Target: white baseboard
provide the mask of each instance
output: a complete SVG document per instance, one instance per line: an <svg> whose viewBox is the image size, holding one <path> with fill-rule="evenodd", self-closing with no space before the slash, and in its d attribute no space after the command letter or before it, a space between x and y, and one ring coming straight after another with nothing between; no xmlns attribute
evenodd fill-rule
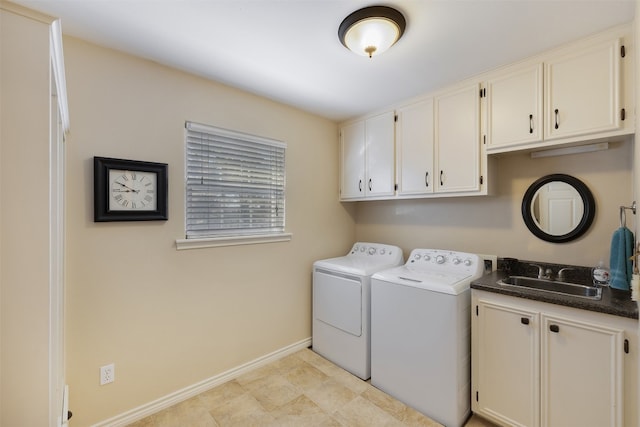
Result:
<svg viewBox="0 0 640 427"><path fill-rule="evenodd" d="M92 427L116 427L125 426L204 392L233 379L245 373L277 360L307 347L311 346L311 338L307 338L303 340L280 349L222 373L172 393L161 398L138 407L126 412L93 425Z"/></svg>

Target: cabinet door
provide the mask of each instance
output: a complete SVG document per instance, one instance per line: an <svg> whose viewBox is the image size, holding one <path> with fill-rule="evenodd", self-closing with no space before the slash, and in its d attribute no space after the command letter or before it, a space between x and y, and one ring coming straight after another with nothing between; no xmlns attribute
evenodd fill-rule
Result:
<svg viewBox="0 0 640 427"><path fill-rule="evenodd" d="M366 120L365 129L365 137L366 143L365 154L366 158L365 181L365 194L370 197L383 196L394 196L395 188L394 159L394 112L390 111L373 117Z"/></svg>
<svg viewBox="0 0 640 427"><path fill-rule="evenodd" d="M474 411L500 424L531 427L539 425L539 313L521 308L480 300L477 305L477 312L472 315L473 342L474 348L472 349L474 378L476 382L471 386L476 396L472 396Z"/></svg>
<svg viewBox="0 0 640 427"><path fill-rule="evenodd" d="M622 426L622 349L623 331L599 325L571 320L555 316L543 315L541 320L542 324L541 341L541 418L543 426Z"/></svg>
<svg viewBox="0 0 640 427"><path fill-rule="evenodd" d="M433 100L429 99L424 101L404 107L398 110L398 119L396 123L396 145L397 159L398 195L416 195L432 193L434 188L434 176L433 172L434 152L433 107Z"/></svg>
<svg viewBox="0 0 640 427"><path fill-rule="evenodd" d="M488 127L487 131L489 152L493 148L518 145L542 140L543 132L542 120L543 116L542 109L542 82L543 70L542 63L534 66L509 72L501 76L492 79L487 82Z"/></svg>
<svg viewBox="0 0 640 427"><path fill-rule="evenodd" d="M341 149L341 178L340 199L355 199L364 197L365 159L365 125L364 121L360 121L343 126L340 131Z"/></svg>
<svg viewBox="0 0 640 427"><path fill-rule="evenodd" d="M453 192L476 191L480 190L480 84L473 84L444 94L435 98L435 135L437 175L436 180L436 192Z"/></svg>
<svg viewBox="0 0 640 427"><path fill-rule="evenodd" d="M546 104L545 139L574 136L584 134L619 129L620 122L620 40L616 39L611 41L594 45L550 61L545 64L545 92Z"/></svg>

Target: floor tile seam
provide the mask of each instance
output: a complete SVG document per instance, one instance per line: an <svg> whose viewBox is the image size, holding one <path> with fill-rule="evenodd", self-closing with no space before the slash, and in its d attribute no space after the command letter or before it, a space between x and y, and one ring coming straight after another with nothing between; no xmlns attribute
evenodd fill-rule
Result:
<svg viewBox="0 0 640 427"><path fill-rule="evenodd" d="M292 383L282 376L282 375L277 374L285 381L292 386L296 393L292 398L278 405L274 404L274 408L270 409L265 406L259 396L254 395L253 392L254 389L249 390L241 385L253 399L255 399L260 406L265 412L270 414L279 409L290 403L300 396L304 395L304 390L300 387Z"/></svg>
<svg viewBox="0 0 640 427"><path fill-rule="evenodd" d="M360 395L356 393L355 392L353 397L346 402L341 404L340 405L336 407L336 404L332 405L332 410L330 411L325 410L321 404L321 403L316 400L311 396L305 393L304 395L316 405L324 413L333 418L335 418L334 415L336 413L340 410L345 406L350 403Z"/></svg>
<svg viewBox="0 0 640 427"><path fill-rule="evenodd" d="M266 414L270 415L270 411L266 409L259 399L258 399L247 390L240 384L239 385L243 388L244 392L233 397L227 400L225 400L223 404L211 409L205 408L214 421L218 426L222 426L225 424L223 420L217 418L214 412L221 407L230 405L235 402L240 400L244 397L248 396L254 399L255 401L263 411Z"/></svg>
<svg viewBox="0 0 640 427"><path fill-rule="evenodd" d="M236 383L243 391L243 393L234 396L229 398L225 398L222 404L215 405L212 407L205 402L204 392L194 396L200 404L209 412L210 412L221 406L227 405L236 400L238 400L245 395L249 393L249 392L245 387L240 384L236 382ZM217 388L222 387L234 381L236 381L233 379L219 385L211 390L215 390Z"/></svg>
<svg viewBox="0 0 640 427"><path fill-rule="evenodd" d="M261 403L261 402L249 393L243 393L242 395L236 396L233 400L237 400L241 397L249 394L263 410L264 415L267 415L273 419L269 421L275 423L276 419ZM218 418L217 418L213 412L215 409L208 411L209 414L215 423L219 427L223 427L229 424ZM230 423L233 427L234 426L239 424L234 423ZM258 426L258 424L251 423L250 425ZM255 412L251 412L251 415L255 414ZM227 403L225 401L225 406Z"/></svg>
<svg viewBox="0 0 640 427"><path fill-rule="evenodd" d="M385 392L368 383L369 388L360 394L361 396L369 402L381 410L388 414L401 423L405 424L407 420L398 418L394 413L386 409L380 405L374 400L364 395L370 388L375 392L379 392L390 398L392 401L396 399L389 395ZM402 406L405 410L414 409L409 406L403 403L398 401Z"/></svg>

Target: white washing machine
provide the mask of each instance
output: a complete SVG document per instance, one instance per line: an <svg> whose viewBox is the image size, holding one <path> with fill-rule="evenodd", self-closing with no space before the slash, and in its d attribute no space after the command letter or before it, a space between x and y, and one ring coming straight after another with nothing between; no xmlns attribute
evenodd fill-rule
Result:
<svg viewBox="0 0 640 427"><path fill-rule="evenodd" d="M431 249L415 249L411 253L407 263L401 266L376 273L372 276L371 339L371 384L447 427L462 427L470 414L470 282L483 275L484 261L478 255L465 253Z"/></svg>
<svg viewBox="0 0 640 427"><path fill-rule="evenodd" d="M346 256L316 261L313 268L313 301L312 348L316 352L344 369L365 380L370 378L370 290L371 277L375 272L403 264L403 255L401 249L395 246L373 243L357 242Z"/></svg>

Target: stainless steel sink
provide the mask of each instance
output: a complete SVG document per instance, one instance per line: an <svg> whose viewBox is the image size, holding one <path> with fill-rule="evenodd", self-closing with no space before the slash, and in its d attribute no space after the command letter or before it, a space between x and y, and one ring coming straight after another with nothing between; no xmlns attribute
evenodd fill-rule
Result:
<svg viewBox="0 0 640 427"><path fill-rule="evenodd" d="M497 282L498 284L508 286L532 289L547 292L597 300L601 299L601 294L602 290L600 287L590 286L564 282L520 276L510 276Z"/></svg>

